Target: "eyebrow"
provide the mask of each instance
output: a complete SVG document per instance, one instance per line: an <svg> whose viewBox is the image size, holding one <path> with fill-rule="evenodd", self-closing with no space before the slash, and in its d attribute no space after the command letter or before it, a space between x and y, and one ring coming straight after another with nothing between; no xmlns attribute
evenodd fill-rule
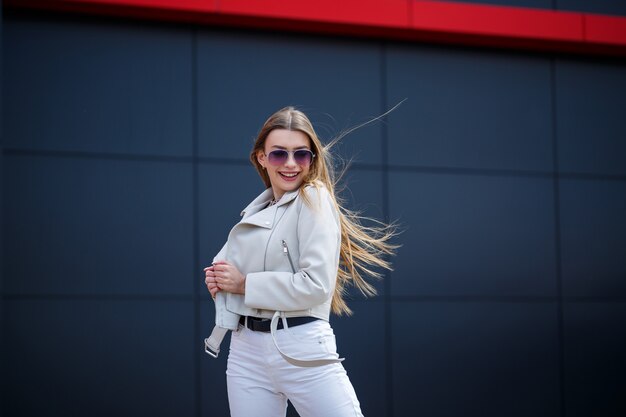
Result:
<svg viewBox="0 0 626 417"><path fill-rule="evenodd" d="M281 146L277 145L273 145L272 148L275 148L283 150L287 150L288 148ZM298 146L300 147L292 148L297 150L302 149L310 149L306 146Z"/></svg>

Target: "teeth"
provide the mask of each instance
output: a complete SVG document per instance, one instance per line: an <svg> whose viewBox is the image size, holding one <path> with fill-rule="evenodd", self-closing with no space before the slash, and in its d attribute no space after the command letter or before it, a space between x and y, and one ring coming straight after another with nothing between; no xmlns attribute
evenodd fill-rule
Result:
<svg viewBox="0 0 626 417"><path fill-rule="evenodd" d="M294 177L299 173L281 173L281 175L288 177Z"/></svg>

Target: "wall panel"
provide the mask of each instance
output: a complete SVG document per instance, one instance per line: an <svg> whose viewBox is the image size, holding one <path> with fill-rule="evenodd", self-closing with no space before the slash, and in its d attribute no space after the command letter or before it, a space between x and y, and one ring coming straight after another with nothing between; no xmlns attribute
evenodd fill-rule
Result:
<svg viewBox="0 0 626 417"><path fill-rule="evenodd" d="M389 48L387 70L388 102L394 102L403 98L408 99L389 125L389 164L406 166L551 171L552 167L550 67L548 59L464 50L438 48L393 46Z"/></svg>
<svg viewBox="0 0 626 417"><path fill-rule="evenodd" d="M191 133L191 39L189 31L133 24L90 21L14 18L6 20L4 55L6 63L4 70L4 97L11 105L3 107L5 147L23 149L189 156L192 150Z"/></svg>
<svg viewBox="0 0 626 417"><path fill-rule="evenodd" d="M596 13L618 15L626 15L626 3L622 0L595 0L591 1L587 0L555 0L557 9L571 11L578 11Z"/></svg>
<svg viewBox="0 0 626 417"><path fill-rule="evenodd" d="M192 230L191 168L188 164L151 161L53 157L30 155L5 155L4 176L6 182L2 224L3 235L11 244L4 247L5 294L191 294Z"/></svg>
<svg viewBox="0 0 626 417"><path fill-rule="evenodd" d="M566 303L564 307L564 343L565 382L564 386L566 413L567 417L584 416L596 416L600 417L619 416L626 413L626 356L624 352L626 345L626 333L623 328L626 321L626 302L612 302Z"/></svg>
<svg viewBox="0 0 626 417"><path fill-rule="evenodd" d="M193 311L191 301L159 300L43 299L4 300L6 317L3 329L6 342L3 346L6 373L3 377L3 390L5 394L4 415L19 416L45 415L50 416L85 415L96 416L126 415L179 416L193 416L193 365L190 346L193 335Z"/></svg>
<svg viewBox="0 0 626 417"><path fill-rule="evenodd" d="M462 416L555 416L560 414L559 389L557 321L557 306L553 303L495 303L397 302L392 305L394 415L413 415L417 409L423 415Z"/></svg>
<svg viewBox="0 0 626 417"><path fill-rule="evenodd" d="M556 296L554 217L552 179L543 178L438 174L411 172L390 172L390 216L409 226L402 236L402 246L395 261L395 269L392 275L392 291L393 295L445 296ZM410 183L411 193L404 191Z"/></svg>
<svg viewBox="0 0 626 417"><path fill-rule="evenodd" d="M617 62L576 61L562 59L557 61L556 72L556 126L559 154L559 170L563 172L573 172L606 175L626 175L626 123L624 123L624 110L626 106L626 64Z"/></svg>
<svg viewBox="0 0 626 417"><path fill-rule="evenodd" d="M626 181L574 180L560 180L561 232L562 240L561 251L563 294L569 296L626 297L626 224L625 220L626 210Z"/></svg>

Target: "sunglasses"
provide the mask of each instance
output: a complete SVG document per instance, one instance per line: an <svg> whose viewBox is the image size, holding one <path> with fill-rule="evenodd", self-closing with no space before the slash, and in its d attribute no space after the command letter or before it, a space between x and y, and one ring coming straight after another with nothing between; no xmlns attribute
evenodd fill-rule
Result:
<svg viewBox="0 0 626 417"><path fill-rule="evenodd" d="M310 165L315 155L313 152L307 149L299 149L294 151L280 150L274 150L270 152L266 155L270 164L276 166L280 166L285 164L289 158L289 154L293 154L293 158L298 165L306 166Z"/></svg>

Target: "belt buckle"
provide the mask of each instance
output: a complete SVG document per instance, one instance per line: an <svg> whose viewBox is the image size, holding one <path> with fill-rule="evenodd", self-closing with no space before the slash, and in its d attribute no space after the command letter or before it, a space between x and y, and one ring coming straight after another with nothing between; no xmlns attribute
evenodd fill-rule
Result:
<svg viewBox="0 0 626 417"><path fill-rule="evenodd" d="M261 318L258 318L250 316L246 316L246 327L251 330L257 332L265 332L269 331L265 329L265 325L269 320Z"/></svg>
<svg viewBox="0 0 626 417"><path fill-rule="evenodd" d="M253 331L257 331L255 324L256 324L257 320L250 316L245 316L245 321L244 326L248 329Z"/></svg>
<svg viewBox="0 0 626 417"><path fill-rule="evenodd" d="M209 338L206 338L205 341L205 352L214 358L218 358L218 356L220 351L219 347L214 353L209 347Z"/></svg>

